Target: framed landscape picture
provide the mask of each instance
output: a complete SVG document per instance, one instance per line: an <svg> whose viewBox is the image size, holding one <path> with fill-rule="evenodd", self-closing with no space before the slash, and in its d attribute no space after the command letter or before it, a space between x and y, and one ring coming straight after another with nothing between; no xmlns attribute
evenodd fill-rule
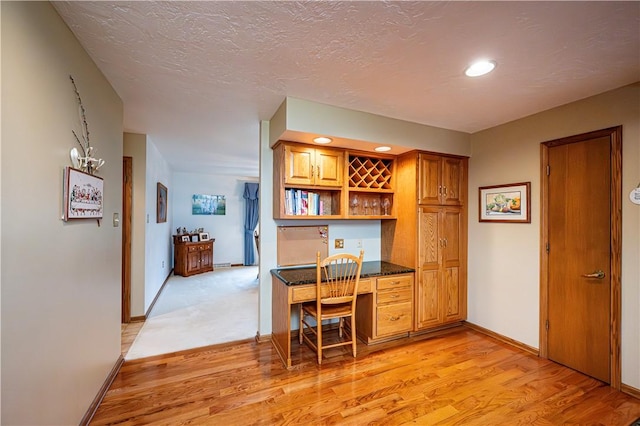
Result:
<svg viewBox="0 0 640 426"><path fill-rule="evenodd" d="M226 200L224 195L193 194L192 199L192 215L226 215Z"/></svg>
<svg viewBox="0 0 640 426"><path fill-rule="evenodd" d="M479 190L479 222L485 222L526 223L531 223L530 210L530 182L480 187Z"/></svg>

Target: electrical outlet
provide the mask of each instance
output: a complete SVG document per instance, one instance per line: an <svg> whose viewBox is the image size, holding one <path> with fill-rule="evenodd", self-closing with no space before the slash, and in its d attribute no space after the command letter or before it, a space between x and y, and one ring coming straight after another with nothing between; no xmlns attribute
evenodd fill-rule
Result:
<svg viewBox="0 0 640 426"><path fill-rule="evenodd" d="M358 239L357 241L356 239L356 248L361 248L359 249L363 248L363 243L362 239Z"/></svg>
<svg viewBox="0 0 640 426"><path fill-rule="evenodd" d="M344 239L335 239L335 248L338 249L343 249L344 247Z"/></svg>
<svg viewBox="0 0 640 426"><path fill-rule="evenodd" d="M163 260L162 262L162 268L166 267L165 266L165 262Z"/></svg>

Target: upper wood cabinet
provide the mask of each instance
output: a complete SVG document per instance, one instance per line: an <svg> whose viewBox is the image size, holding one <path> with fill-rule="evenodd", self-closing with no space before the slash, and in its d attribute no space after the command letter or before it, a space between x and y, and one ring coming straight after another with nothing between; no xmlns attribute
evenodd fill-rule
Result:
<svg viewBox="0 0 640 426"><path fill-rule="evenodd" d="M280 141L274 148L274 196L273 219L395 219L393 176L395 157L334 148L322 148L294 142Z"/></svg>
<svg viewBox="0 0 640 426"><path fill-rule="evenodd" d="M285 169L284 181L286 184L309 185L337 187L341 187L343 183L344 171L344 151L339 150L315 148L302 145L286 144L285 149L284 167Z"/></svg>
<svg viewBox="0 0 640 426"><path fill-rule="evenodd" d="M466 158L451 157L420 153L418 156L418 168L419 172L418 183L418 203L428 205L465 205L464 195L465 191L463 186L466 181Z"/></svg>

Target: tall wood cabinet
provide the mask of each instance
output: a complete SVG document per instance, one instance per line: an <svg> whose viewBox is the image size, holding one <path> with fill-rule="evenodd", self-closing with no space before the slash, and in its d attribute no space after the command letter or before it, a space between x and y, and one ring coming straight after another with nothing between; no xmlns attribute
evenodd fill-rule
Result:
<svg viewBox="0 0 640 426"><path fill-rule="evenodd" d="M467 260L467 158L416 152L412 152L398 157L396 164L396 182L401 191L396 191L397 221L382 222L382 258L391 262L415 267L416 271L414 302L414 331L427 330L467 319Z"/></svg>

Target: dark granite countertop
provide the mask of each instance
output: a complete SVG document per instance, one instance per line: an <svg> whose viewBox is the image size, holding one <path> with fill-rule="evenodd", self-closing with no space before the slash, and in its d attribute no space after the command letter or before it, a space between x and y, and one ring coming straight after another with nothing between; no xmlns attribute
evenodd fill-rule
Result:
<svg viewBox="0 0 640 426"><path fill-rule="evenodd" d="M316 266L307 267L302 267L273 269L270 271L272 275L279 279L288 286L307 284L312 284L316 282ZM383 261L367 261L362 263L361 278L365 278L406 273L413 273L415 269Z"/></svg>

